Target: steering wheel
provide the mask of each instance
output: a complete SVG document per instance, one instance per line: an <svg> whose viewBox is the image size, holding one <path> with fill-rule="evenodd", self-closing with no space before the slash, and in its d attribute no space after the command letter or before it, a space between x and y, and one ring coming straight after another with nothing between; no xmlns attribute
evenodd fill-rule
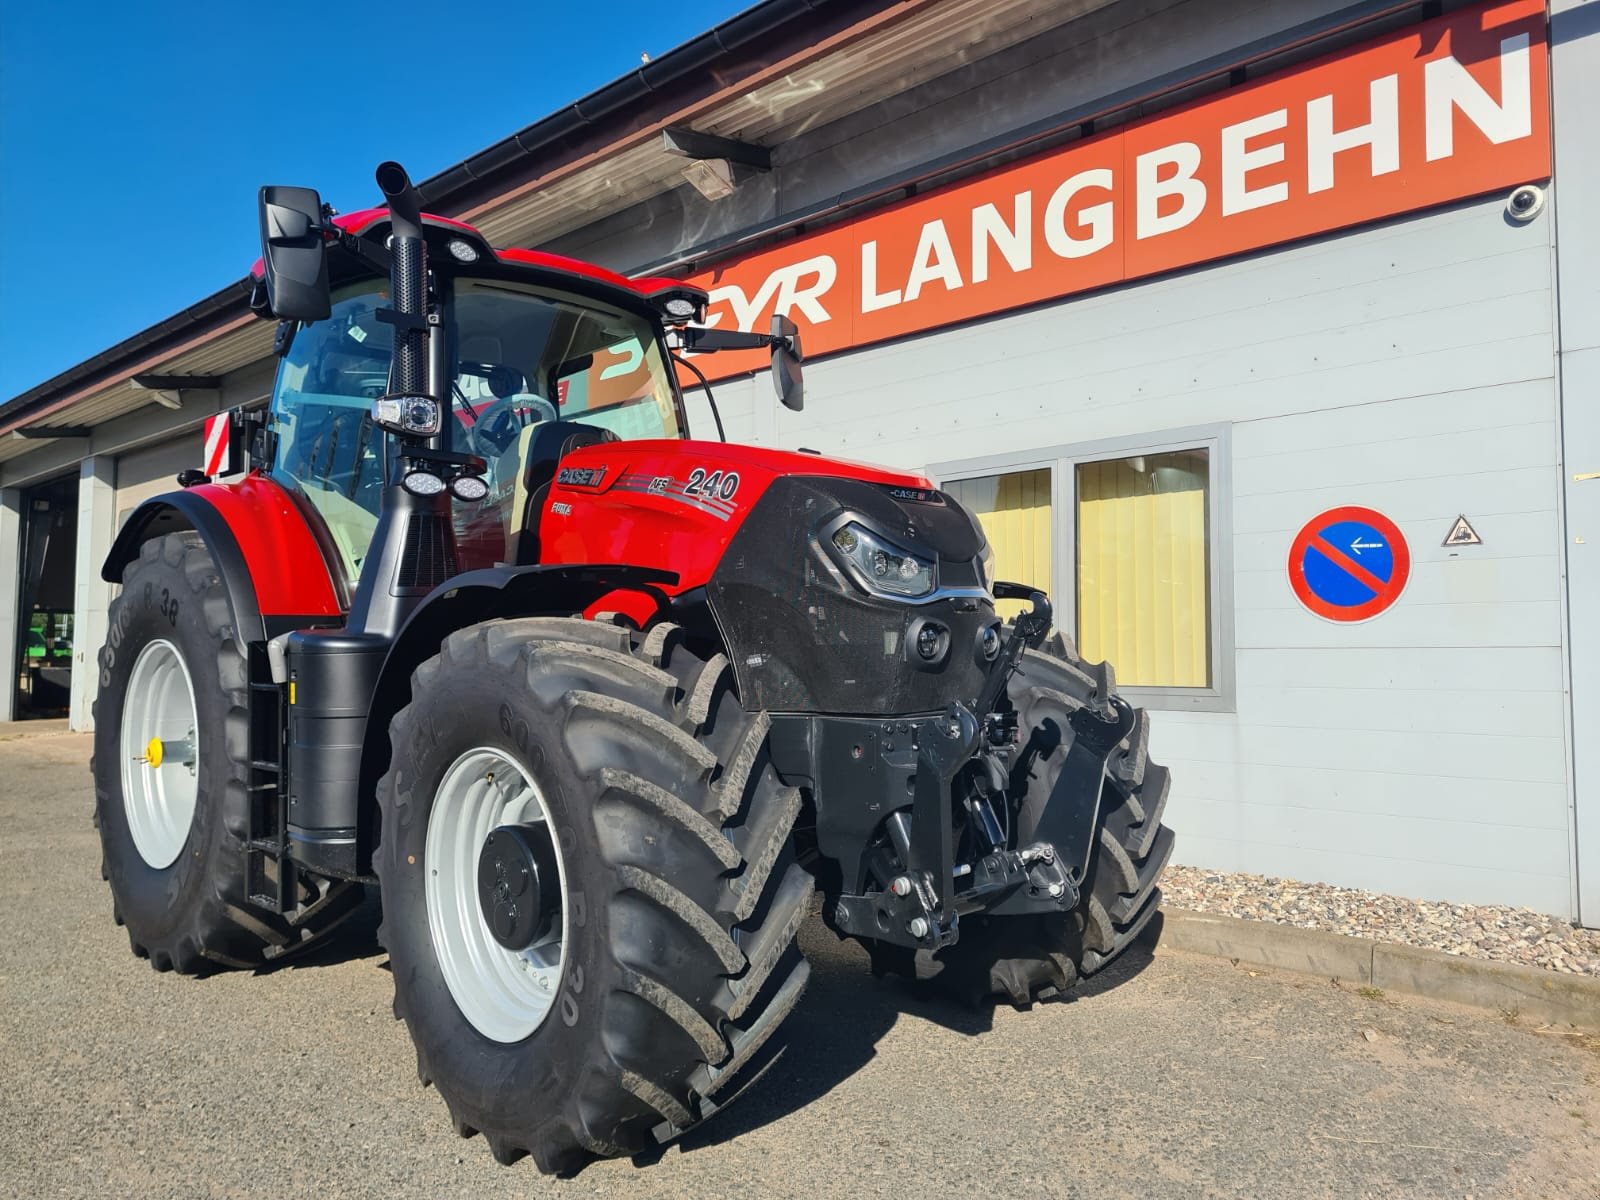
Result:
<svg viewBox="0 0 1600 1200"><path fill-rule="evenodd" d="M546 399L530 393L521 393L496 400L479 410L473 424L467 428L467 444L473 452L486 459L498 458L514 445L525 423L521 415L522 410L533 410L538 414L534 422L560 420L556 406Z"/></svg>

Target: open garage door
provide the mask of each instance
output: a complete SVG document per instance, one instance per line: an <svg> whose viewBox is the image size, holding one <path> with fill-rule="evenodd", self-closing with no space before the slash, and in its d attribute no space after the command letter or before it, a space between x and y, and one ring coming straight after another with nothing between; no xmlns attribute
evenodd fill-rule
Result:
<svg viewBox="0 0 1600 1200"><path fill-rule="evenodd" d="M65 716L70 698L74 636L75 557L77 534L77 479L73 475L28 488L24 494L21 557L21 619L19 623L15 711L20 719Z"/></svg>

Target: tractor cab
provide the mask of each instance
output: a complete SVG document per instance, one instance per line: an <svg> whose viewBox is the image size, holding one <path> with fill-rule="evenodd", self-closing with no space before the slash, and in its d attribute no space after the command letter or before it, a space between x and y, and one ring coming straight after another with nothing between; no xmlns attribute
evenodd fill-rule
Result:
<svg viewBox="0 0 1600 1200"><path fill-rule="evenodd" d="M403 169L390 162L377 172L390 206L335 218L311 189L263 187L260 204L263 252L254 307L281 320L275 346L282 360L270 408L271 476L298 497L356 598L398 594L394 579L358 586L380 546L387 509L390 567L412 570L419 540L435 547L419 577L440 580L459 570L537 562L539 506L566 452L599 442L687 438L687 422L667 331L683 351L771 348L778 399L793 409L801 406L799 333L787 318L775 317L771 334L700 329L688 323L704 316L706 294L672 278L632 280L588 263L538 251L493 249L471 225L421 214L417 195ZM356 615L392 633L408 605L381 604ZM448 524L451 533L419 538L417 519Z"/></svg>
<svg viewBox="0 0 1600 1200"><path fill-rule="evenodd" d="M675 439L686 435L682 400L671 368L659 318L636 293L607 300L566 290L550 271L519 263L500 277L454 273L434 275L440 296L447 386L437 443L441 450L482 460L483 499L456 502L451 514L461 569L523 561L524 533L535 516L528 503L553 476L562 447L614 439ZM358 580L379 521L387 473L394 471L391 443L373 417L373 404L388 392L395 328L384 320L390 281L370 277L346 282L331 291L329 317L301 326L286 340L269 416L276 443L271 476L305 501L322 522L350 585Z"/></svg>

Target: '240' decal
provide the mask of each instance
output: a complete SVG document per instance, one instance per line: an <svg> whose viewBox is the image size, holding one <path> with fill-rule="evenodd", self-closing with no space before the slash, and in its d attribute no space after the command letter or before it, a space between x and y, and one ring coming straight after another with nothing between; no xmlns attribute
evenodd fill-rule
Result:
<svg viewBox="0 0 1600 1200"><path fill-rule="evenodd" d="M683 495L730 500L737 494L741 480L738 472L717 470L709 473L702 467L695 467L691 471L683 490Z"/></svg>

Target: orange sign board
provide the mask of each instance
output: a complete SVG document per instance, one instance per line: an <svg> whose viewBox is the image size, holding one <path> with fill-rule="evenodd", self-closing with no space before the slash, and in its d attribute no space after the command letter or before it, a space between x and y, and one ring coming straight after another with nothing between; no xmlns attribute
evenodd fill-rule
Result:
<svg viewBox="0 0 1600 1200"><path fill-rule="evenodd" d="M1551 171L1547 80L1546 11L1543 0L1514 0L1475 5L1314 61L756 253L731 259L689 278L710 293L708 326L766 331L774 311L798 322L808 356L837 351L1278 244L1548 177ZM758 368L765 355L725 352L696 360L714 380Z"/></svg>

